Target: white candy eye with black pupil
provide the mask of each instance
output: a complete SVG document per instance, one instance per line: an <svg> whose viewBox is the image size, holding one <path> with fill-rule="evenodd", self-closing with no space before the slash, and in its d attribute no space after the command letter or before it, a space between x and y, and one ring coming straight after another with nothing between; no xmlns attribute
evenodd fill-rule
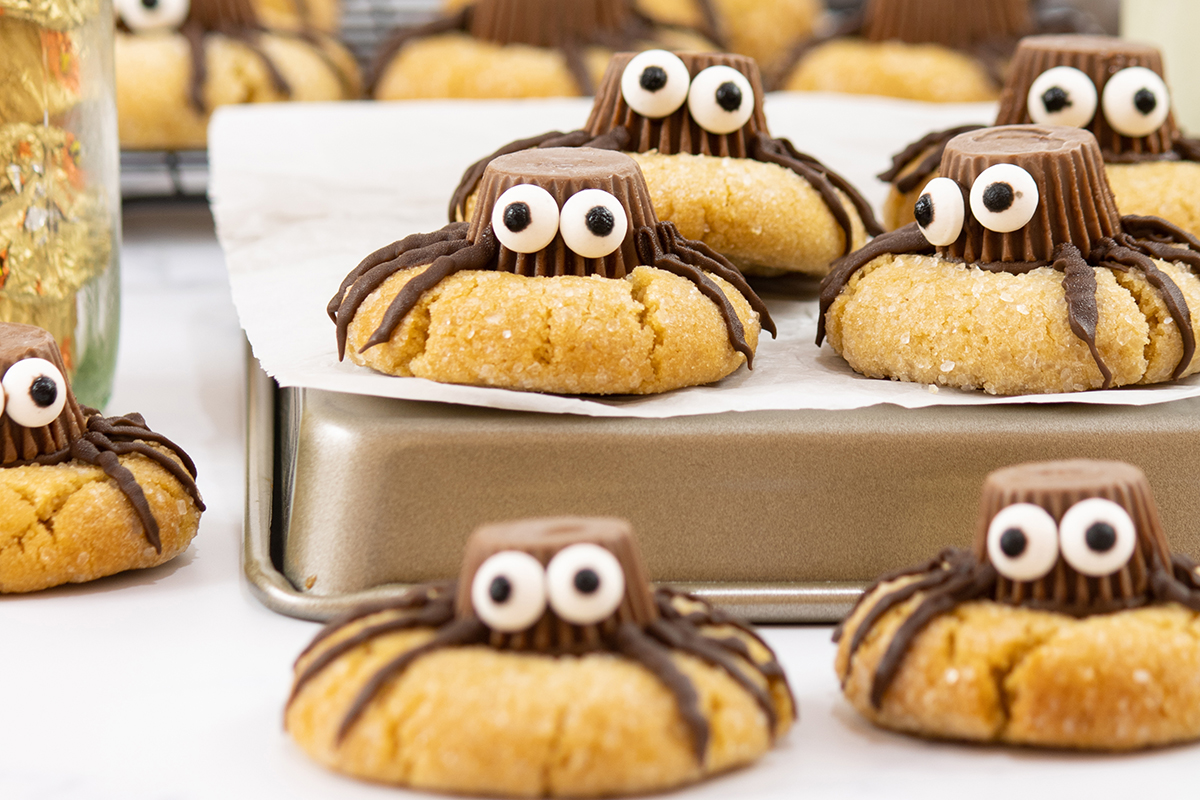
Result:
<svg viewBox="0 0 1200 800"><path fill-rule="evenodd" d="M624 572L619 562L611 552L601 546L585 543L570 546L559 552L550 562L546 570L549 601L552 608L559 617L573 624L586 625L597 623L611 616L621 604L625 593Z"/></svg>
<svg viewBox="0 0 1200 800"><path fill-rule="evenodd" d="M690 77L687 67L678 56L663 50L651 50L640 53L631 60L622 74L621 84L622 96L631 109L644 117L656 119L667 117L680 108L688 97Z"/></svg>
<svg viewBox="0 0 1200 800"><path fill-rule="evenodd" d="M572 251L585 258L602 258L616 251L624 240L628 229L628 217L617 198L610 193L597 189L588 189L579 192L569 198L562 208L560 219L560 227L564 241Z"/></svg>
<svg viewBox="0 0 1200 800"><path fill-rule="evenodd" d="M688 107L692 117L701 128L713 134L728 134L738 130L748 122L755 108L755 98L752 86L746 77L731 67L718 65L710 67L700 72L692 81L688 96Z"/></svg>
<svg viewBox="0 0 1200 800"><path fill-rule="evenodd" d="M1093 498L1076 503L1064 515L1059 529L1063 557L1077 572L1094 577L1103 577L1119 571L1130 560L1136 545L1136 527L1126 511L1114 502L1100 498Z"/></svg>
<svg viewBox="0 0 1200 800"><path fill-rule="evenodd" d="M996 514L989 524L987 540L988 558L999 573L1010 580L1024 582L1039 580L1050 572L1057 560L1059 553L1057 525L1049 513L1039 506L1027 503L1018 503L1006 507Z"/></svg>
<svg viewBox="0 0 1200 800"><path fill-rule="evenodd" d="M965 213L965 205L961 189L957 183L950 178L940 177L932 180L926 185L914 206L914 216L927 241L936 246L948 246L957 240L963 228Z"/></svg>
<svg viewBox="0 0 1200 800"><path fill-rule="evenodd" d="M518 551L502 551L491 556L479 566L472 581L471 592L472 605L478 618L492 630L509 633L523 631L534 625L542 616L546 607L546 575L541 563L528 554Z"/></svg>
<svg viewBox="0 0 1200 800"><path fill-rule="evenodd" d="M1097 90L1091 79L1079 69L1067 66L1058 66L1043 72L1032 84L1028 94L1027 105L1031 120L1037 124L1059 125L1083 128L1091 122L1098 104Z"/></svg>
<svg viewBox="0 0 1200 800"><path fill-rule="evenodd" d="M115 0L115 7L121 18L132 31L141 32L175 29L182 25L188 15L190 8L190 0Z"/></svg>
<svg viewBox="0 0 1200 800"><path fill-rule="evenodd" d="M534 253L543 250L553 240L559 229L559 209L556 201L546 189L530 184L520 184L505 191L497 200L492 212L492 228L499 242L509 250L519 253Z"/></svg>
<svg viewBox="0 0 1200 800"><path fill-rule="evenodd" d="M976 219L987 229L995 232L1006 233L1020 229L1031 220L1038 206L1039 194L1037 184L1031 175L1021 167L1010 164L996 164L982 172L972 186L970 197L971 210Z"/></svg>
<svg viewBox="0 0 1200 800"><path fill-rule="evenodd" d="M11 365L0 382L6 397L5 405L8 416L19 425L30 428L44 427L59 416L67 399L66 382L62 374L54 364L41 358L28 358Z"/></svg>
<svg viewBox="0 0 1200 800"><path fill-rule="evenodd" d="M1120 134L1131 137L1141 137L1149 135L1162 126L1170 112L1170 94L1162 78L1146 67L1131 67L1122 70L1110 78L1103 90L1102 105L1106 119L1111 127Z"/></svg>

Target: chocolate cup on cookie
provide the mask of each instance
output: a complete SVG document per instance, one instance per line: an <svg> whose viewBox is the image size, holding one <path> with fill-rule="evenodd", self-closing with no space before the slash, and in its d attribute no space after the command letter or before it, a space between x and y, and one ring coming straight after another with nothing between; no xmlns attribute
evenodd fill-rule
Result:
<svg viewBox="0 0 1200 800"><path fill-rule="evenodd" d="M982 129L958 135L948 144L943 162L947 176L928 183L917 204L918 222L879 237L863 249L840 261L822 284L818 345L827 333L834 349L864 375L983 390L997 394L1064 392L1172 380L1197 371L1192 308L1200 308L1200 241L1165 221L1152 217L1120 216L1108 185L1099 148L1091 133L1073 128L1027 125Z"/></svg>
<svg viewBox="0 0 1200 800"><path fill-rule="evenodd" d="M690 49L711 49L712 43L697 28L661 25L637 11L632 0L472 0L423 25L395 30L377 51L367 91L378 100L430 98L512 98L591 95L613 50L668 46Z"/></svg>
<svg viewBox="0 0 1200 800"><path fill-rule="evenodd" d="M629 152L645 174L653 203L684 236L704 242L745 271L760 274L793 272L823 276L833 261L881 231L868 202L846 180L811 156L798 152L788 140L770 137L762 104L763 84L755 61L733 54L654 51L640 54L620 53L610 61L585 128L566 134L556 131L511 143L467 168L451 200L450 219L466 219L474 207L474 195L484 170L497 156L534 148L582 146ZM745 191L729 192L729 186L746 187Z"/></svg>
<svg viewBox="0 0 1200 800"><path fill-rule="evenodd" d="M0 430L0 592L27 592L71 582L82 582L134 568L157 566L183 552L196 532L203 504L194 481L195 468L189 456L169 440L147 428L140 414L105 418L96 410L79 406L66 380L66 369L54 338L44 329L13 323L0 323L0 369L3 398Z"/></svg>
<svg viewBox="0 0 1200 800"><path fill-rule="evenodd" d="M1186 138L1176 126L1160 52L1152 46L1113 37L1074 35L1027 36L1018 46L1002 95L995 125L1032 124L1070 125L1088 130L1097 138L1117 202L1126 214L1162 217L1194 235L1200 235L1200 216L1192 199L1200 192L1200 142ZM925 136L893 157L893 167L879 177L893 185L884 207L885 223L892 229L913 220L912 208L923 186L937 175L945 143L968 128L958 128Z"/></svg>
<svg viewBox="0 0 1200 800"><path fill-rule="evenodd" d="M991 473L985 484L973 551L947 550L925 565L884 575L869 588L835 634L839 647L835 665L847 700L874 724L924 736L1060 748L1130 750L1200 738L1200 690L1192 677L1200 666L1200 643L1188 633L1200 618L1200 575L1195 561L1170 551L1148 481L1139 468L1120 462L1075 460L1017 465Z"/></svg>
<svg viewBox="0 0 1200 800"><path fill-rule="evenodd" d="M629 524L620 519L563 517L487 525L472 535L456 582L420 586L398 600L361 608L330 624L299 657L285 715L285 728L309 755L332 769L366 779L447 792L531 796L603 796L665 790L757 760L795 721L797 707L774 653L745 624L690 596L651 586ZM391 747L380 748L382 730L401 731Z"/></svg>
<svg viewBox="0 0 1200 800"><path fill-rule="evenodd" d="M382 372L448 382L570 394L650 393L716 381L751 361L761 328L775 332L766 308L736 268L702 243L685 239L671 223L657 220L643 175L635 162L622 153L586 148L519 151L494 160L485 171L471 221L452 224L434 233L411 236L373 253L349 274L326 309L337 327L339 355Z"/></svg>

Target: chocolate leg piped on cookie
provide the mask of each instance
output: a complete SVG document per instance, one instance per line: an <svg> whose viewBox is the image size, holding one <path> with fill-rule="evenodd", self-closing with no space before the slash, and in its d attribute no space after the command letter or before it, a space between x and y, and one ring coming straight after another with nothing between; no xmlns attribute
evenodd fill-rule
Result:
<svg viewBox="0 0 1200 800"><path fill-rule="evenodd" d="M621 794L676 786L757 758L797 718L794 698L775 656L746 624L693 597L665 589L653 589L627 523L614 519L557 518L484 526L469 539L458 583L419 587L396 602L363 607L330 624L297 660L295 680L285 713L285 726L304 749L329 766L367 778L452 791L476 791L540 795ZM457 734L437 720L457 718L472 696L493 696L529 672L545 675L539 698L495 699L507 706L501 731L487 725ZM572 723L564 722L552 739L554 753L587 746L594 769L579 773L555 756L542 764L540 714L586 716L594 734L622 730L620 747L584 745ZM417 756L415 750L454 748L456 768L397 773L387 759L367 752L375 746L371 731L381 723L410 730L414 737L399 748L402 762ZM455 686L459 659L476 660L468 687L433 719L395 700L411 690L434 697ZM518 746L534 748L520 764L500 765L487 743L493 733ZM625 736L655 735L632 760ZM615 680L623 687L615 696L595 690ZM476 711L495 720L486 703ZM654 769L639 763L650 755ZM561 694L564 679L574 688Z"/></svg>
<svg viewBox="0 0 1200 800"><path fill-rule="evenodd" d="M658 221L638 164L621 153L590 148L524 150L497 159L488 165L470 223L453 223L434 233L407 237L372 254L348 275L326 309L337 326L339 355L393 374L419 374L431 350L439 351L438 335L452 336L455 359L478 351L474 380L463 379L463 368L440 362L425 377L547 391L603 393L656 391L715 380L753 358L759 327L776 332L766 307L732 264L701 242L688 240L669 222ZM488 327L508 332L500 341L487 344L477 331ZM500 366L499 349L508 350L518 362L507 375ZM495 299L495 314L479 303L484 295L471 295L484 282L488 305ZM610 357L617 371L606 380L609 368L601 359ZM713 323L719 324L722 342L712 339ZM462 314L467 307L479 309L472 320ZM499 273L505 277L480 279L479 273ZM534 320L521 311L527 301Z"/></svg>
<svg viewBox="0 0 1200 800"><path fill-rule="evenodd" d="M948 144L943 162L945 176L930 182L916 204L917 222L882 237L838 263L822 285L818 345L828 331L832 344L856 370L874 376L983 389L1004 394L1078 390L1175 379L1194 371L1195 336L1190 306L1200 302L1196 238L1157 218L1121 217L1109 188L1099 148L1090 132L1062 127L1006 126L963 133ZM1064 338L1067 331L1085 348L1081 351ZM889 331L898 335L889 346Z"/></svg>
<svg viewBox="0 0 1200 800"><path fill-rule="evenodd" d="M1125 213L1163 217L1195 234L1200 233L1200 217L1191 201L1200 189L1200 142L1185 137L1175 124L1160 51L1152 46L1113 37L1074 35L1028 36L1017 46L994 125L1025 124L1062 125L1089 130L1097 139L1117 202ZM937 175L946 142L970 126L929 134L894 156L892 168L878 177L893 186L885 204L885 223L893 228L910 222L917 191Z"/></svg>
<svg viewBox="0 0 1200 800"><path fill-rule="evenodd" d="M553 132L507 145L467 169L451 200L450 219L466 219L485 167L498 156L528 148L584 146L629 151L645 172L656 207L671 210L665 216L687 237L703 241L747 271L825 274L833 260L881 231L870 205L850 183L816 159L800 152L787 140L770 136L762 106L763 88L757 64L745 56L648 51L640 54L621 53L610 61L585 128L571 133Z"/></svg>
<svg viewBox="0 0 1200 800"><path fill-rule="evenodd" d="M1194 562L1170 550L1146 476L1134 466L1117 462L1079 460L1016 465L990 474L985 484L973 550L947 550L925 565L887 574L872 584L834 635L839 644L837 668L847 698L877 724L926 735L1062 747L1126 749L1200 738L1194 710L1195 694L1180 680L1200 659L1200 645L1178 638L1200 615L1200 583ZM1088 683L1104 687L1097 695L1086 690ZM947 636L957 643L945 650Z"/></svg>

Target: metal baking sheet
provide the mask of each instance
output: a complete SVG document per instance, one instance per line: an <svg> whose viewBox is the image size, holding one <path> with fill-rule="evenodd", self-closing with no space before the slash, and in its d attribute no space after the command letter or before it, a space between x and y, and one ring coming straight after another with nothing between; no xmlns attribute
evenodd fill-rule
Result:
<svg viewBox="0 0 1200 800"><path fill-rule="evenodd" d="M884 571L925 560L947 545L966 546L972 537L981 482L989 470L1019 461L1074 457L1118 458L1138 464L1148 473L1175 549L1200 554L1200 439L1200 399L1139 408L1089 405L948 407L909 410L887 405L851 411L758 412L656 420L599 418L523 413L277 387L250 359L245 571L261 600L276 611L309 619L326 619L355 603L401 592L410 584L456 575L463 543L473 528L487 521L562 514L619 515L633 521L653 580L679 585L758 622L830 622L843 616L867 581Z"/></svg>

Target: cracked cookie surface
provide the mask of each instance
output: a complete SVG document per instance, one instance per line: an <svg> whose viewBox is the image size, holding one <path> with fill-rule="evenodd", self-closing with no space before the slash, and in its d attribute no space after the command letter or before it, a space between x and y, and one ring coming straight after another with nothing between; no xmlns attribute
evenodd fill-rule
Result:
<svg viewBox="0 0 1200 800"><path fill-rule="evenodd" d="M597 796L657 791L684 784L754 761L772 746L765 715L749 694L721 669L679 652L669 656L696 687L700 708L712 731L704 764L697 763L689 733L672 695L648 669L612 653L555 656L526 652L497 651L482 645L445 649L423 656L382 689L339 747L335 742L338 726L362 686L383 664L432 639L435 630L421 627L380 636L345 653L303 687L287 711L285 726L301 748L325 765L361 778L447 792L511 796ZM297 675L326 651L365 629L406 613L390 610L363 618L333 634L296 663ZM751 680L769 689L778 717L776 736L785 734L794 716L784 679L767 677L742 661ZM741 638L758 664L771 658L760 643L729 625L705 629L706 636Z"/></svg>
<svg viewBox="0 0 1200 800"><path fill-rule="evenodd" d="M917 578L907 577L882 585L859 605L846 623L835 664L846 698L863 715L879 726L932 737L1070 748L1125 750L1189 740L1200 736L1200 614L1173 603L1079 619L1061 614L982 601L965 603L936 618L915 637L878 709L870 703L871 682L876 668L896 632L924 597L922 592L886 613L867 635L852 660L847 656L856 628L881 596Z"/></svg>
<svg viewBox="0 0 1200 800"><path fill-rule="evenodd" d="M197 530L201 513L185 489L172 475L143 455L120 455L117 460L133 474L144 493L160 529L161 554L146 540L140 520L124 494L101 468L74 461L52 466L32 465L0 469L0 592L30 592L62 584L84 582L131 569L157 566L184 552Z"/></svg>
<svg viewBox="0 0 1200 800"><path fill-rule="evenodd" d="M736 370L746 359L732 348L719 309L689 281L653 267L637 266L626 279L569 276L529 277L493 271L464 271L450 276L425 293L387 342L359 353L401 288L426 268L407 269L390 277L362 303L349 327L347 354L353 362L388 374L428 378L436 381L570 394L645 394L716 381ZM731 303L743 325L747 343L755 349L760 331L759 319L742 295L719 277L709 274Z"/></svg>
<svg viewBox="0 0 1200 800"><path fill-rule="evenodd" d="M828 340L855 370L868 376L982 390L994 394L1069 392L1100 388L1104 379L1087 346L1071 331L1062 286L1063 274L1044 267L1019 275L996 273L925 255L885 255L871 262L851 278L826 315ZM1112 386L1168 381L1183 352L1182 337L1158 293L1139 275L1095 267L1099 316L1095 345L1113 373ZM1176 281L1190 308L1200 308L1200 280L1181 265L1156 260L1157 267ZM1181 377L1200 369L1200 359L1194 358Z"/></svg>

